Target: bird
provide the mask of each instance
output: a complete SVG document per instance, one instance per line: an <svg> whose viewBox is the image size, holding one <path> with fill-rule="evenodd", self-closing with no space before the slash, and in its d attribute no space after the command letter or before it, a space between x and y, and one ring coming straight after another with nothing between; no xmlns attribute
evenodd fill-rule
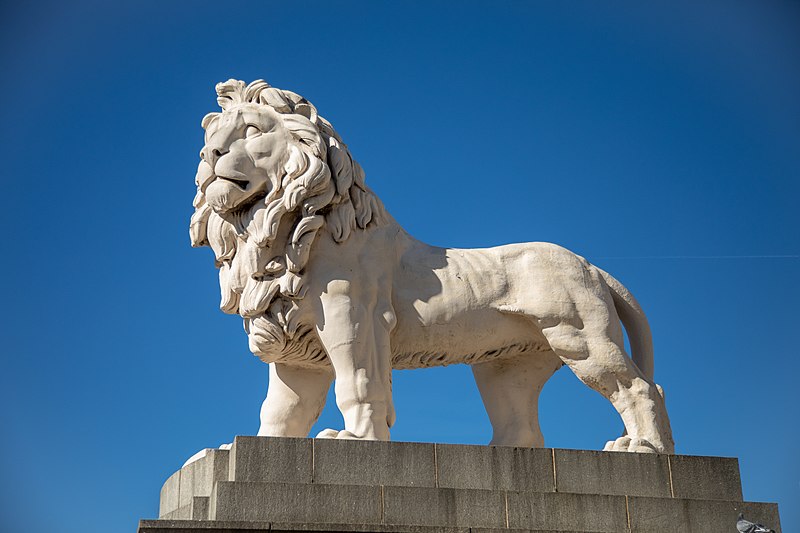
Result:
<svg viewBox="0 0 800 533"><path fill-rule="evenodd" d="M760 524L751 522L745 519L743 513L740 513L736 524L737 530L741 533L775 533L775 531L764 526Z"/></svg>

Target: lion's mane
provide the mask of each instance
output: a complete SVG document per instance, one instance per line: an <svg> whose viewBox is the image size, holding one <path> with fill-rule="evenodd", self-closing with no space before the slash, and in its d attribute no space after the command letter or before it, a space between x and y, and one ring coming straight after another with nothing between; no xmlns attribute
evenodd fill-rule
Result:
<svg viewBox="0 0 800 533"><path fill-rule="evenodd" d="M318 114L314 105L295 93L274 88L261 79L248 84L234 79L216 85L217 100L223 111L235 105L253 103L268 106L278 113L291 137L282 171L270 186L268 194L247 208L220 216L206 202L204 191L213 176L210 166L201 161L196 181L197 189L190 231L193 246L210 246L214 252L219 273L221 296L220 308L228 314L240 313L250 336L261 339L259 356L267 362L290 359L299 363L312 363L326 358L311 326L300 323L297 301L303 298L306 290L305 267L318 232L325 227L336 242L344 242L355 231L385 224L387 216L381 201L366 185L364 173L330 123ZM202 120L204 129L220 118L221 113L211 113Z"/></svg>

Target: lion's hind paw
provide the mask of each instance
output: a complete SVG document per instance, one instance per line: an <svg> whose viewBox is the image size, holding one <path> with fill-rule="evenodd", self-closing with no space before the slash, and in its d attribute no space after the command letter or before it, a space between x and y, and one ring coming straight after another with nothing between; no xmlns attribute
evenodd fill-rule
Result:
<svg viewBox="0 0 800 533"><path fill-rule="evenodd" d="M632 438L628 436L623 436L613 441L608 441L603 450L604 451L637 452L638 453L658 453L658 449L651 443L644 439L636 438Z"/></svg>

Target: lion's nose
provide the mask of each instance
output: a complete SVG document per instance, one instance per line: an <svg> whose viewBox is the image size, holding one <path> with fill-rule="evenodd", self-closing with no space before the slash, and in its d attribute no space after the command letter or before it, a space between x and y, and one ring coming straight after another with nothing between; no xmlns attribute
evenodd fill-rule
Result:
<svg viewBox="0 0 800 533"><path fill-rule="evenodd" d="M227 151L223 151L217 148L207 148L201 154L201 158L202 156L213 169L217 162L221 157L227 153Z"/></svg>

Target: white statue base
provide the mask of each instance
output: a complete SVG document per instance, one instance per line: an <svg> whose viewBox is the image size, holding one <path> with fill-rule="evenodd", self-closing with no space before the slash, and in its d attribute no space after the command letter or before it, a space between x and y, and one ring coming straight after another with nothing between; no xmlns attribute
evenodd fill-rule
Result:
<svg viewBox="0 0 800 533"><path fill-rule="evenodd" d="M777 504L743 502L737 459L656 454L639 454L555 449L322 439L236 437L231 450L213 450L172 475L162 488L159 520L141 520L138 533L168 533L198 531L348 531L357 532L439 531L472 528L546 531L601 532L638 531L695 531L727 533L734 530L739 513L781 532Z"/></svg>

